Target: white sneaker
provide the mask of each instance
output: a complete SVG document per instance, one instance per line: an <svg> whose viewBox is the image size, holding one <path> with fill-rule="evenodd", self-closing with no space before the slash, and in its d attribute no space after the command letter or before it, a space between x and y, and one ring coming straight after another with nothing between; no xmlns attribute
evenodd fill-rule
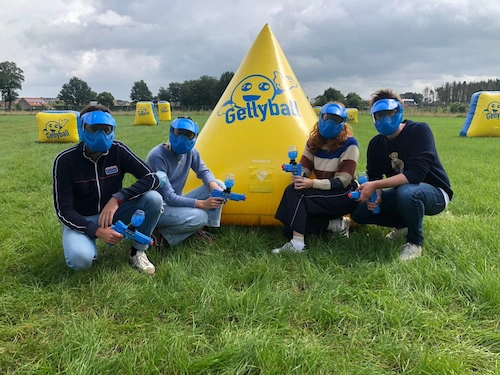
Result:
<svg viewBox="0 0 500 375"><path fill-rule="evenodd" d="M155 266L151 263L147 257L145 252L143 251L137 251L136 255L130 257L130 262L131 266L149 275L153 275L155 272Z"/></svg>
<svg viewBox="0 0 500 375"><path fill-rule="evenodd" d="M304 252L305 251L305 247L302 249L298 249L290 242L286 242L282 247L274 249L272 251L273 254L278 254L281 252L285 251L296 253Z"/></svg>
<svg viewBox="0 0 500 375"><path fill-rule="evenodd" d="M396 228L394 229L386 235L386 239L387 238L392 241L395 241L406 238L408 232L408 228Z"/></svg>
<svg viewBox="0 0 500 375"><path fill-rule="evenodd" d="M400 261L408 261L422 256L422 248L420 245L416 245L408 242L407 243L403 245L401 252L399 257Z"/></svg>
<svg viewBox="0 0 500 375"><path fill-rule="evenodd" d="M349 238L349 234L350 224L351 221L349 217L344 217L337 219L333 219L333 228L328 230L331 230L335 235L335 233L339 233L341 237L345 238Z"/></svg>

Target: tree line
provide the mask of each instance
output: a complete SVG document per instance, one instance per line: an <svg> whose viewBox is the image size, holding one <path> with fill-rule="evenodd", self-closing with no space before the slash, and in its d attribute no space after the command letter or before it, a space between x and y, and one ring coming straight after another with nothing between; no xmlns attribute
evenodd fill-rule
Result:
<svg viewBox="0 0 500 375"><path fill-rule="evenodd" d="M424 88L423 97L423 103L435 103L442 106L452 105L454 103L469 104L471 97L475 92L482 91L500 91L500 79L490 79L486 81L470 82L462 81L464 82L447 82L441 86L434 88L427 86Z"/></svg>
<svg viewBox="0 0 500 375"><path fill-rule="evenodd" d="M149 89L144 79L133 83L130 95L130 101L134 104L140 101L169 101L174 108L181 110L210 110L214 108L234 76L234 72L227 71L218 78L205 75L195 80L187 80L182 83L176 82L171 82L168 87L161 87L155 96ZM473 82L448 82L438 87L425 87L423 94L419 93L408 92L401 94L401 98L414 99L418 105L429 106L449 106L452 112L465 112L472 94L478 91L500 91L500 79L491 79L487 81ZM76 77L72 77L69 82L63 85L57 97L61 101L61 105L75 109L81 108L94 100L113 109L115 99L110 92L97 93L92 90L88 83ZM12 105L19 96L17 90L21 90L24 79L24 72L13 62L6 61L0 63L0 93L5 105L6 109L11 110ZM355 92L350 92L344 96L340 91L330 87L321 95L313 99L312 105L321 106L330 101L338 101L350 108L367 109L369 104Z"/></svg>

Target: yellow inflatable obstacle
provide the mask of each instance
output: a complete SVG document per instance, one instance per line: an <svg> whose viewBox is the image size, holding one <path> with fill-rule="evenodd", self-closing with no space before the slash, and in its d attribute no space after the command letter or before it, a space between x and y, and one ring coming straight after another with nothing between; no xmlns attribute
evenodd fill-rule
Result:
<svg viewBox="0 0 500 375"><path fill-rule="evenodd" d="M346 108L348 117L347 118L347 122L350 123L357 123L358 121L358 109L356 108Z"/></svg>
<svg viewBox="0 0 500 375"><path fill-rule="evenodd" d="M500 137L500 91L481 91L473 94L470 101L469 110L460 134L461 136L474 137Z"/></svg>
<svg viewBox="0 0 500 375"><path fill-rule="evenodd" d="M38 138L40 142L53 143L60 143L79 142L78 124L79 122L79 112L73 111L45 111L37 113L36 118L38 130Z"/></svg>
<svg viewBox="0 0 500 375"><path fill-rule="evenodd" d="M158 117L160 121L171 121L171 107L169 102L167 101L160 101L158 104Z"/></svg>
<svg viewBox="0 0 500 375"><path fill-rule="evenodd" d="M135 117L133 125L157 125L158 121L156 113L153 102L149 101L141 101L136 103L136 108Z"/></svg>
<svg viewBox="0 0 500 375"><path fill-rule="evenodd" d="M234 174L235 181L233 192L247 195L247 199L243 202L228 201L223 208L221 221L226 224L247 225L274 225L281 224L274 216L286 186L291 183L291 173L287 173L282 170L282 165L290 162L288 155L288 147L295 144L301 154L309 134L317 120L317 116L303 91L270 27L266 24L250 49L204 126L195 145L206 164L221 181L229 173ZM199 186L201 182L192 172L188 178L185 192Z"/></svg>

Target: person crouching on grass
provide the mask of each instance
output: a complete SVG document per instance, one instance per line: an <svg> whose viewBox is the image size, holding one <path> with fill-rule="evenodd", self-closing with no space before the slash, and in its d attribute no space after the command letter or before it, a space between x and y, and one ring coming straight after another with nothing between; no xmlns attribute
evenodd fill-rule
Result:
<svg viewBox="0 0 500 375"><path fill-rule="evenodd" d="M220 227L223 199L210 196L213 190L224 190L225 186L223 182L217 179L203 161L199 152L195 146L199 132L198 124L189 117L179 117L172 121L169 131L169 141L158 145L151 149L146 158L146 162L154 171L166 173L166 181L159 190L164 202L164 211L159 219L154 233L154 237L159 247L167 247L176 245L193 235L207 242L215 242L215 237L202 229L206 226L211 227ZM202 184L184 195L183 191L191 169Z"/></svg>
<svg viewBox="0 0 500 375"><path fill-rule="evenodd" d="M305 250L304 234L320 233L326 230L338 232L344 237L349 237L350 219L342 216L350 213L358 203L348 197L349 191L353 190L358 186L354 181L354 176L359 156L359 151L357 141L353 136L350 126L346 123L347 117L347 111L341 103L328 103L321 107L318 121L311 132L300 160L303 171L303 176L292 176L292 183L285 189L282 199L275 215L285 226L284 230L285 236L291 240L281 247L274 249L272 253L277 254L284 251L295 252L301 252ZM308 178L313 171L315 175L315 179Z"/></svg>
<svg viewBox="0 0 500 375"><path fill-rule="evenodd" d="M96 237L108 244L116 245L123 239L123 235L112 229L111 225L119 220L125 223L129 223L134 212L139 209L145 212L145 221L136 228L142 234L150 236L162 211L162 197L155 189L160 186L160 178L124 144L114 139L116 123L108 108L100 105L92 105L83 109L80 115L79 131L82 141L77 145L59 153L54 160L53 169L53 193L55 210L58 218L63 225L63 246L66 263L72 269L79 270L88 269L97 258ZM155 267L148 259L145 252L150 246L134 241L130 253L130 264L135 268L147 274L155 274ZM133 174L137 181L128 188L121 186L126 173Z"/></svg>
<svg viewBox="0 0 500 375"><path fill-rule="evenodd" d="M453 195L448 176L438 156L432 131L427 123L403 120L403 109L401 97L389 89L381 89L373 94L371 112L375 127L379 134L372 138L367 148L367 172L369 181L361 185L358 189L361 193L359 206L352 212L351 217L357 224L372 224L394 228L386 237L392 240L406 238L406 242L402 247L399 258L403 262L422 256L423 230L423 215L437 215L446 208ZM376 190L379 197L374 203L367 201ZM372 211L378 204L381 212L373 215Z"/></svg>

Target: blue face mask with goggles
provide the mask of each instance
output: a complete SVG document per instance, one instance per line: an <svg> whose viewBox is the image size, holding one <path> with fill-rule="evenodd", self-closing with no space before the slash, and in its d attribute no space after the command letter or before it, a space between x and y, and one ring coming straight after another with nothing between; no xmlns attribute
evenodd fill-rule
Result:
<svg viewBox="0 0 500 375"><path fill-rule="evenodd" d="M194 147L199 130L198 126L195 121L188 117L180 117L171 122L170 133L169 139L171 146L172 150L177 154L186 154Z"/></svg>
<svg viewBox="0 0 500 375"><path fill-rule="evenodd" d="M339 104L335 103L328 103L321 107L318 123L318 128L319 132L324 138L329 139L335 138L341 132L344 127L345 123L347 119L347 110Z"/></svg>
<svg viewBox="0 0 500 375"><path fill-rule="evenodd" d="M394 99L382 99L374 103L371 109L372 118L375 126L377 130L381 135L388 136L394 134L397 130L403 119L403 109L401 104L398 100Z"/></svg>
<svg viewBox="0 0 500 375"><path fill-rule="evenodd" d="M111 114L101 111L95 111L91 112L87 112L81 116L81 130L80 135L83 141L90 150L94 152L105 152L110 149L113 142L116 123Z"/></svg>

